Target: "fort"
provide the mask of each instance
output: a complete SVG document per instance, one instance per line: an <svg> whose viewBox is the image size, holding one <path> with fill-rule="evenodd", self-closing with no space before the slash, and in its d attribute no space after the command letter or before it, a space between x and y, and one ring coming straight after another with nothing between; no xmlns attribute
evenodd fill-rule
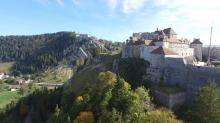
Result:
<svg viewBox="0 0 220 123"><path fill-rule="evenodd" d="M123 47L122 52L122 58L134 57L144 59L150 63L150 67L146 69L146 74L147 78L151 80L155 83L162 83L166 85L174 85L179 87L184 88L186 95L186 102L192 102L193 98L198 92L199 88L200 88L209 80L214 80L220 86L220 68L213 67L207 66L205 62L202 62L202 52L203 44L199 39L195 39L191 42L187 39L177 39L177 33L171 28L167 28L162 30L157 30L153 32L134 33L133 36L128 39Z"/></svg>

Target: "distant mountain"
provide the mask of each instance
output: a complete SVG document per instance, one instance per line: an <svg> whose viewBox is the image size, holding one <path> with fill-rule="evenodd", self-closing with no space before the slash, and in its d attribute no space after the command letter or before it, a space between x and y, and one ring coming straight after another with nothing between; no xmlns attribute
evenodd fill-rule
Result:
<svg viewBox="0 0 220 123"><path fill-rule="evenodd" d="M110 41L98 39L94 37L90 36L86 34L78 34L74 32L59 32L55 33L51 33L39 35L23 36L0 36L0 62L17 61L13 68L13 70L17 72L21 72L27 74L32 73L46 69L50 67L57 66L61 62L65 62L65 63L74 65L80 59L87 60L93 58L97 52L103 52L107 53L121 48L121 43L113 43Z"/></svg>

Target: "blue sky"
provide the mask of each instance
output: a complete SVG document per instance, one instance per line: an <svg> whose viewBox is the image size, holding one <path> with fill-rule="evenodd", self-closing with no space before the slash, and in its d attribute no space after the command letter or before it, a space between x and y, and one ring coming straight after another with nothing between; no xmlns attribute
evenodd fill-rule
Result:
<svg viewBox="0 0 220 123"><path fill-rule="evenodd" d="M168 27L172 27L178 34L178 38L184 37L191 40L194 38L201 38L201 41L205 44L209 43L210 27L213 23L214 27L213 34L213 44L220 44L220 3L216 0L5 0L0 2L0 13L1 17L0 22L0 35L24 35L48 33L63 31L72 31L90 34L100 38L116 41L124 41L135 32L142 32L153 31L157 28L162 29Z"/></svg>

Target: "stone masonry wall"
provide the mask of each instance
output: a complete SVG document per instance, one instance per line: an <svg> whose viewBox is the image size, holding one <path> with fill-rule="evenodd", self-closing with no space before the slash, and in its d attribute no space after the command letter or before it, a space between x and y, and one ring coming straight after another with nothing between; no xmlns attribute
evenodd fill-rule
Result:
<svg viewBox="0 0 220 123"><path fill-rule="evenodd" d="M167 66L164 71L164 82L168 85L178 85L183 88L185 88L187 96L188 98L186 99L190 102L193 100L194 96L198 94L200 88L209 80L214 80L216 84L218 84L220 87L220 68L208 67L199 67L191 65L188 65L184 67L177 66L173 65L174 66Z"/></svg>
<svg viewBox="0 0 220 123"><path fill-rule="evenodd" d="M174 108L176 106L181 105L185 103L186 94L183 92L181 92L173 94L169 94L156 90L155 91L154 89L153 94L155 101L156 101L165 106L169 108Z"/></svg>
<svg viewBox="0 0 220 123"><path fill-rule="evenodd" d="M187 86L186 90L188 95L189 101L192 101L194 96L196 96L198 94L199 90L208 80L211 80L216 81L214 82L220 86L220 68L206 67L199 67L191 66L187 66L188 71L187 80L188 78L187 82Z"/></svg>

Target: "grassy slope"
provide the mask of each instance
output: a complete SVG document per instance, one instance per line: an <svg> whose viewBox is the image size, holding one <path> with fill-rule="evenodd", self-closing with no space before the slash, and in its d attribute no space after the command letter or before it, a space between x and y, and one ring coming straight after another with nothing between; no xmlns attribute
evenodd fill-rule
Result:
<svg viewBox="0 0 220 123"><path fill-rule="evenodd" d="M46 71L38 74L35 79L34 81L36 82L45 83L61 83L66 81L70 79L70 77L74 76L72 75L74 74L72 69L71 68L62 66L62 67L53 68L49 69Z"/></svg>
<svg viewBox="0 0 220 123"><path fill-rule="evenodd" d="M17 91L12 92L10 91L1 91L0 94L0 109L5 108L5 106L11 102L12 101L16 101L20 96L17 92Z"/></svg>
<svg viewBox="0 0 220 123"><path fill-rule="evenodd" d="M85 89L86 85L90 85L88 86L93 87L96 82L97 82L97 78L96 78L99 73L105 71L109 71L107 70L111 71L112 67L112 62L113 64L114 59L119 58L119 54L115 55L102 55L102 62L100 64L92 65L91 65L87 67L77 74L75 75L71 83L72 85L73 90L78 93L79 93L83 90Z"/></svg>
<svg viewBox="0 0 220 123"><path fill-rule="evenodd" d="M6 108L4 107L12 101L16 101L20 96L17 92L13 92L5 90L1 91L0 92L0 109ZM2 72L9 73L11 68L12 68L12 67L14 63L15 62L3 62L5 63L0 63L0 72ZM0 86L3 86L2 83Z"/></svg>
<svg viewBox="0 0 220 123"><path fill-rule="evenodd" d="M3 62L5 63L0 63L0 72L2 72L9 73L11 68L12 68L12 67L14 63L15 62Z"/></svg>

